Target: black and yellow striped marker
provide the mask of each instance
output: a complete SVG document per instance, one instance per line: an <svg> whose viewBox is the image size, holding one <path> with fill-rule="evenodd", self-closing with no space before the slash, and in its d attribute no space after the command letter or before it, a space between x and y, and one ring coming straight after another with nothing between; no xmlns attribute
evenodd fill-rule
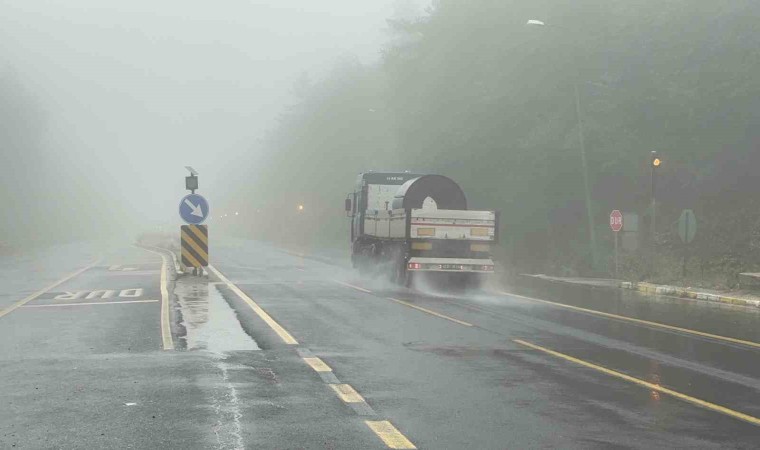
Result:
<svg viewBox="0 0 760 450"><path fill-rule="evenodd" d="M183 225L181 228L181 256L182 264L187 267L199 268L208 266L208 229L207 225Z"/></svg>

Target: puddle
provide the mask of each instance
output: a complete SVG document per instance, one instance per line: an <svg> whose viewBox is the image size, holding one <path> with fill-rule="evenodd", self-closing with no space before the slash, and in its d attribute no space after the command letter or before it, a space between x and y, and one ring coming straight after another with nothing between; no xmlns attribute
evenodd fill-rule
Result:
<svg viewBox="0 0 760 450"><path fill-rule="evenodd" d="M175 292L181 309L184 327L186 331L186 342L188 350L205 350L215 353L223 354L230 351L251 350L260 350L259 346L242 328L234 312L219 292L215 284L209 284L207 280L194 277L183 277L176 281Z"/></svg>

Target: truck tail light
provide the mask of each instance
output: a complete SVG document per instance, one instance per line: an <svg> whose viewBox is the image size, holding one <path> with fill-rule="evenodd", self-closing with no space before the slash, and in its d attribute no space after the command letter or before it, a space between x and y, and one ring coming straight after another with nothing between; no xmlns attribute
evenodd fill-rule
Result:
<svg viewBox="0 0 760 450"><path fill-rule="evenodd" d="M409 269L416 270L421 269L421 264L419 263L409 263L408 266Z"/></svg>

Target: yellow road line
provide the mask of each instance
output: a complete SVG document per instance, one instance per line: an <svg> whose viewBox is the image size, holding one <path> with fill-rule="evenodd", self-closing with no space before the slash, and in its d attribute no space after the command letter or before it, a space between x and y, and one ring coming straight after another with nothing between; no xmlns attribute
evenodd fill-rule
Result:
<svg viewBox="0 0 760 450"><path fill-rule="evenodd" d="M157 254L161 257L162 261L160 281L160 287L162 300L161 303L160 324L163 348L165 350L173 350L174 347L170 324L170 301L167 284L168 272L167 274L168 264L167 258L163 251L155 251L147 248L141 247L145 250L152 253Z"/></svg>
<svg viewBox="0 0 760 450"><path fill-rule="evenodd" d="M665 324L608 313L544 300L501 291L501 294L543 303L576 311L640 324L699 336L753 347L760 348L760 343L733 338L689 329Z"/></svg>
<svg viewBox="0 0 760 450"><path fill-rule="evenodd" d="M680 393L653 383L648 382L577 358L534 344L516 338L513 342L583 366L603 373L647 388L662 393L669 395L683 401L741 420L760 426L760 419L722 406Z"/></svg>
<svg viewBox="0 0 760 450"><path fill-rule="evenodd" d="M317 372L332 372L332 369L318 357L303 357L302 359L314 370Z"/></svg>
<svg viewBox="0 0 760 450"><path fill-rule="evenodd" d="M7 315L16 309L26 304L44 294L50 290L79 275L89 269L93 267L100 262L100 258L94 262L62 278L50 285L36 292L0 311L0 318Z"/></svg>
<svg viewBox="0 0 760 450"><path fill-rule="evenodd" d="M384 442L388 448L395 449L416 449L416 446L410 441L388 421L365 421L365 424Z"/></svg>
<svg viewBox="0 0 760 450"><path fill-rule="evenodd" d="M372 293L372 291L366 289L336 280L332 280L335 282L344 286L352 288L358 290L362 292L368 293Z"/></svg>
<svg viewBox="0 0 760 450"><path fill-rule="evenodd" d="M211 265L207 267L223 282L245 302L246 302L261 319L265 321L286 344L293 345L298 345L298 341L280 325L254 301L247 295L229 280L219 271Z"/></svg>
<svg viewBox="0 0 760 450"><path fill-rule="evenodd" d="M40 308L51 307L74 306L97 305L129 304L134 303L155 303L160 301L158 300L132 300L128 301L116 301L94 302L69 303L51 304L24 305L23 308Z"/></svg>
<svg viewBox="0 0 760 450"><path fill-rule="evenodd" d="M347 403L366 403L363 397L359 394L348 384L330 384L330 386L335 392L339 397L342 400Z"/></svg>
<svg viewBox="0 0 760 450"><path fill-rule="evenodd" d="M388 297L389 300L393 301L398 303L418 310L435 316L441 318L457 323L461 325L469 327L473 326L472 324L464 321L459 320L443 314L421 307L405 301L393 298Z"/></svg>

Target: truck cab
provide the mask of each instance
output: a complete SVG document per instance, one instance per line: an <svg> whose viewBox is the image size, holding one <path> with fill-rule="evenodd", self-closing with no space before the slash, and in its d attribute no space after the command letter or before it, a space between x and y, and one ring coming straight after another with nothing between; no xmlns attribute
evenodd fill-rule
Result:
<svg viewBox="0 0 760 450"><path fill-rule="evenodd" d="M351 205L351 209L347 211L352 219L351 238L351 243L364 234L364 222L367 214L374 214L380 211L387 211L391 209L394 197L400 186L412 179L422 176L408 172L367 172L358 174L353 193L350 194L345 206Z"/></svg>

